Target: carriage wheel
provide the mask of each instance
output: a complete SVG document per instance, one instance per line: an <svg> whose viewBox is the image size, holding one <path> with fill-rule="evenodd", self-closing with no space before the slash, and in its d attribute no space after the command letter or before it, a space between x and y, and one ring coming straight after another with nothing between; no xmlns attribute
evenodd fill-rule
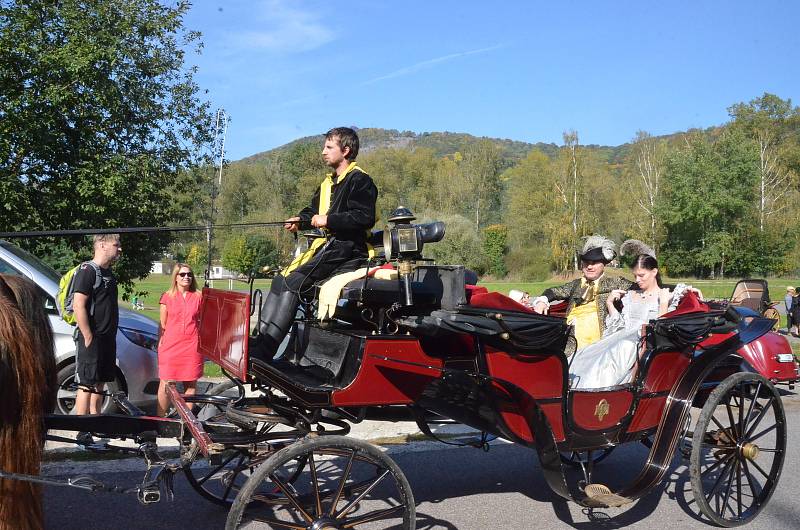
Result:
<svg viewBox="0 0 800 530"><path fill-rule="evenodd" d="M186 397L187 402L200 406L196 414L203 423L205 430L215 439L226 437L230 442L220 457L219 463L210 465L205 462L196 443L192 441L183 459L186 463L183 469L190 486L202 496L213 503L223 506L230 506L238 493L257 466L264 462L271 454L293 442L297 435L297 431L286 431L286 440L280 440L284 433L276 434L278 441L269 443L259 442L260 435L267 433L273 428L275 424L262 424L251 430L242 431L240 427L230 422L227 413L230 402L237 396L219 396L232 388L233 384L223 383L212 389L209 394Z"/></svg>
<svg viewBox="0 0 800 530"><path fill-rule="evenodd" d="M772 328L773 331L779 331L780 327L781 316L778 310L774 307L768 307L763 313L763 317L765 318L774 320L775 322Z"/></svg>
<svg viewBox="0 0 800 530"><path fill-rule="evenodd" d="M238 492L250 475L257 462L251 462L250 452L243 448L230 448L225 450L221 457L221 463L217 465L206 465L196 443L193 440L184 459L188 463L182 468L190 486L207 500L222 506L230 506ZM199 420L204 421L204 428L213 435L214 432L231 432L239 429L229 422L225 413L228 403L236 397L231 395L226 401L218 398L234 387L233 382L224 382L210 389L208 394L188 398L186 401L201 405L196 414ZM263 462L267 457L263 457L258 461Z"/></svg>
<svg viewBox="0 0 800 530"><path fill-rule="evenodd" d="M246 528L262 523L274 528L335 530L369 525L380 528L397 527L406 530L415 530L415 506L410 486L399 467L387 456L376 447L366 442L341 436L309 436L277 452L255 470L236 498L227 518L226 529ZM294 482L287 482L290 477L295 477Z"/></svg>
<svg viewBox="0 0 800 530"><path fill-rule="evenodd" d="M262 458L257 461L252 460L249 452L245 449L233 448L223 452L220 464L206 466L202 459L196 459L184 468L184 472L191 487L207 500L222 506L230 506L238 493L249 478L256 466L267 458Z"/></svg>
<svg viewBox="0 0 800 530"><path fill-rule="evenodd" d="M718 525L726 527L738 526L752 521L768 502L777 485L784 461L786 442L786 428L784 410L780 396L772 384L761 375L752 373L737 373L725 379L709 396L702 410L693 434L691 456L689 469L694 497L701 512Z"/></svg>

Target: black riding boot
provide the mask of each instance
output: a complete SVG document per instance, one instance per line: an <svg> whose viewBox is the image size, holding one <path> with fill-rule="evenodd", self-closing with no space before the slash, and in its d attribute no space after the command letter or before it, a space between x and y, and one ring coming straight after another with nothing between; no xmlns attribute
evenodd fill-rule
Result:
<svg viewBox="0 0 800 530"><path fill-rule="evenodd" d="M287 289L277 293L271 289L270 293L264 303L259 321L259 333L250 349L250 354L263 360L272 360L279 346L285 337L296 315L299 299L297 294Z"/></svg>
<svg viewBox="0 0 800 530"><path fill-rule="evenodd" d="M274 313L277 306L275 299L281 295L287 288L284 277L279 274L273 278L270 290L263 302L260 310L258 331L260 335L263 323L270 322L273 318Z"/></svg>

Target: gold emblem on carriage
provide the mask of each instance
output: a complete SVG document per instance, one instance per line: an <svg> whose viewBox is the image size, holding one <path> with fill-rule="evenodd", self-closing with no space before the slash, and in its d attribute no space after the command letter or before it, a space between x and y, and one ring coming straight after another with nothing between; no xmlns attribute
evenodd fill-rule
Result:
<svg viewBox="0 0 800 530"><path fill-rule="evenodd" d="M598 419L601 422L605 416L609 414L610 408L609 403L604 399L602 399L597 403L594 414Z"/></svg>

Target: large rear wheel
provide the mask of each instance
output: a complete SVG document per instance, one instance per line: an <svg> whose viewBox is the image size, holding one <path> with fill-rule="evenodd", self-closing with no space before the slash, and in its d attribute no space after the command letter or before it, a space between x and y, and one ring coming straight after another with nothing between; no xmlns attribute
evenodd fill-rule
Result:
<svg viewBox="0 0 800 530"><path fill-rule="evenodd" d="M694 497L701 512L715 524L726 527L738 526L752 521L768 502L778 484L784 460L786 444L786 427L784 411L780 396L774 386L761 375L752 373L737 373L726 378L709 396L702 410L693 434L690 462L690 476Z"/></svg>
<svg viewBox="0 0 800 530"><path fill-rule="evenodd" d="M410 530L415 528L415 507L411 489L403 473L393 461L376 447L366 442L341 436L308 436L274 454L255 470L237 497L228 515L226 529L255 528L264 523L272 528L315 529L373 528L399 528Z"/></svg>

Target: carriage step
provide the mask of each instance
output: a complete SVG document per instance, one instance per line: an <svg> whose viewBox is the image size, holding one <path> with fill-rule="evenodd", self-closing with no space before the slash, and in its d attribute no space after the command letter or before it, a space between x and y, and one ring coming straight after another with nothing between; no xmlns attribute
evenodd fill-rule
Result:
<svg viewBox="0 0 800 530"><path fill-rule="evenodd" d="M588 484L584 490L586 497L584 504L591 507L619 507L634 501L633 500L613 493L608 487L602 484Z"/></svg>

